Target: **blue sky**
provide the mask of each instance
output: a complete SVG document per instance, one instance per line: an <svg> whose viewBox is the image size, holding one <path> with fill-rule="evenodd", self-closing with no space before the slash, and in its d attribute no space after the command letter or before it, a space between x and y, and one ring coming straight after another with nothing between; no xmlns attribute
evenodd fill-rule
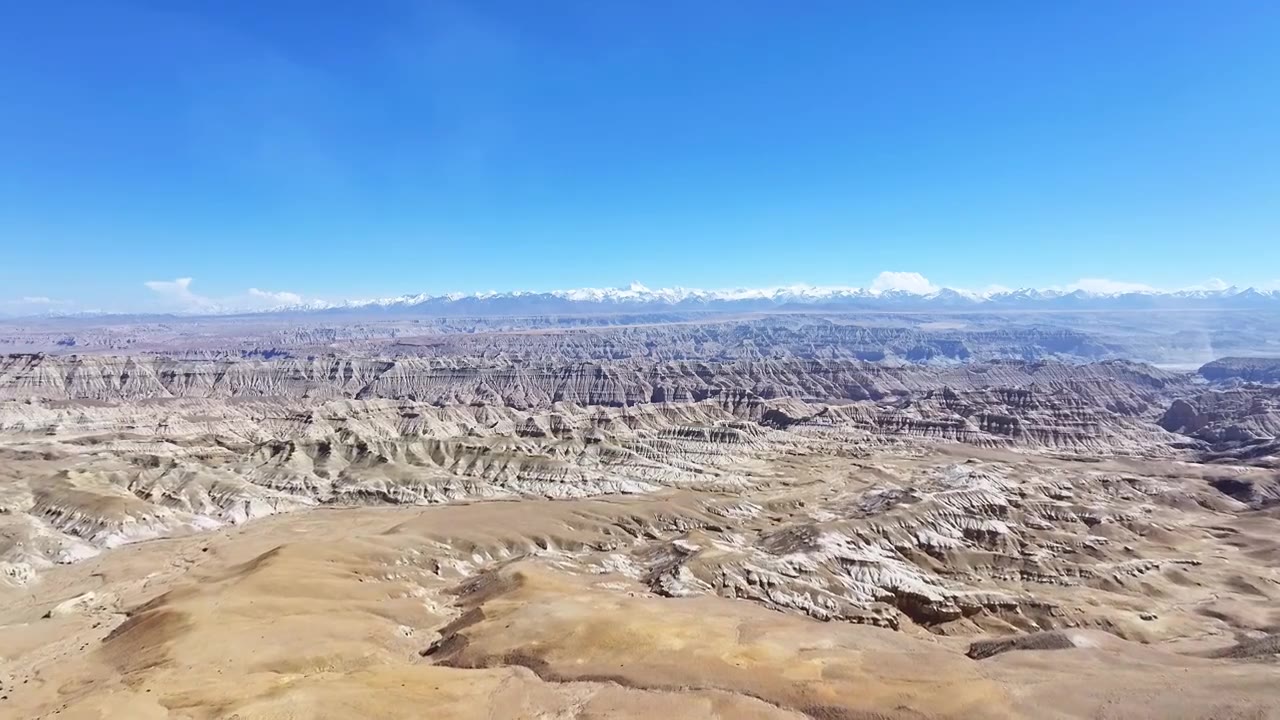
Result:
<svg viewBox="0 0 1280 720"><path fill-rule="evenodd" d="M1261 286L1280 278L1280 4L1263 2L711 2L364 2L154 2L9 3L0 16L0 302L49 299L82 307L136 308L247 295L249 288L331 299L406 293L628 285L730 287L795 283L868 285L882 270L921 273L937 286L1064 286L1086 277L1181 288L1214 278Z"/></svg>

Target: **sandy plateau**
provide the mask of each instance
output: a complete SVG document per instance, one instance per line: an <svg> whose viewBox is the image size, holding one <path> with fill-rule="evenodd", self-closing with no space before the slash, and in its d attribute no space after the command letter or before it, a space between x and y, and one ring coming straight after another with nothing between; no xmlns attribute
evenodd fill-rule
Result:
<svg viewBox="0 0 1280 720"><path fill-rule="evenodd" d="M1053 356L869 361L836 350L805 355L798 340L780 351L711 356L658 352L660 332L647 324L636 346L592 344L583 333L465 337L455 353L387 350L218 354L203 349L125 354L15 354L0 358L0 717L283 720L287 718L797 718L1280 718L1280 361L1228 359L1185 373L1124 360ZM1000 347L1039 347L1036 337L1000 336ZM670 331L687 343L698 331L683 323Z"/></svg>

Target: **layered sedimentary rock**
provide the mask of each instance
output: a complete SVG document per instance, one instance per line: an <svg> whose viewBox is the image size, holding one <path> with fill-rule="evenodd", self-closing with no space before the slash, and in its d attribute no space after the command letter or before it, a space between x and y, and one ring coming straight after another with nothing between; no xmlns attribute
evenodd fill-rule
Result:
<svg viewBox="0 0 1280 720"><path fill-rule="evenodd" d="M1163 312L1155 309L1114 312L1010 312L992 308L981 311L940 308L914 313L830 311L808 306L747 314L701 311L523 314L439 317L428 314L268 314L233 317L113 316L0 320L0 352L45 352L59 354L156 354L197 358L255 357L308 357L332 354L354 357L500 358L524 362L650 361L723 361L764 358L837 359L944 364L987 361L997 359L1091 361L1123 358L1190 368L1224 355L1276 356L1280 351L1280 320L1275 313L1243 310Z"/></svg>
<svg viewBox="0 0 1280 720"><path fill-rule="evenodd" d="M655 493L669 489L743 493L777 484L767 469L792 456L912 456L931 443L1091 458L1120 455L1174 459L1184 438L1152 422L1156 414L1188 386L1184 376L1122 361L1089 365L1001 362L942 368L843 361L758 360L730 362L527 364L478 360L349 358L209 360L94 356L59 357L9 356L0 372L0 392L12 399L0 406L0 429L11 435L10 459L24 469L9 504L16 518L6 562L15 581L28 582L42 568L128 542L243 523L251 519L323 506L437 504L462 501ZM709 563L698 540L683 540L627 559L658 591L679 593L685 583L815 615L896 624L901 612L924 624L1024 602L1012 596L958 593L918 567L920 558L990 521L989 532L1007 527L1007 483L979 475L959 481L959 495L930 486L878 490L872 505L886 512L908 499L966 497L963 502L992 503L972 518L936 520L867 544L883 527L737 536L739 559L722 552ZM777 548L795 541L817 574L795 587L778 579L796 575ZM927 540L905 554L883 551L914 533ZM877 570L856 578L837 569L858 563ZM1029 514L1031 527L1049 527L1051 520ZM749 502L731 513L751 515Z"/></svg>
<svg viewBox="0 0 1280 720"><path fill-rule="evenodd" d="M388 716L429 703L445 717L690 717L1029 716L1039 707L1026 688L1085 718L1110 709L1132 716L1147 705L1126 699L1130 689L1177 698L1162 709L1258 715L1273 677L1241 665L1267 655L1280 593L1275 558L1280 484L1266 463L1274 455L1273 388L1239 383L1214 389L1193 376L1129 362L979 361L931 365L755 354L721 361L672 359L668 348L647 359L574 360L477 354L464 356L13 355L0 362L0 602L0 695L12 692L19 715L279 717L287 713ZM1066 694L1082 677L1115 690L1095 701ZM1025 669L1050 649L1067 670Z"/></svg>
<svg viewBox="0 0 1280 720"><path fill-rule="evenodd" d="M1130 414L1144 412L1152 402L1187 384L1185 376L1138 364L1117 361L1080 366L1051 362L998 362L941 368L913 365L894 366L854 361L761 360L721 362L520 363L467 358L446 360L321 357L306 359L253 360L239 359L201 360L146 357L11 355L0 360L0 399L117 401L162 398L289 398L320 400L343 397L408 399L438 405L478 403L540 409L559 402L609 406L697 401L728 391L743 392L765 399L792 398L821 401L875 400L929 390L964 391L985 388L1036 388L1069 393L1113 411Z"/></svg>
<svg viewBox="0 0 1280 720"><path fill-rule="evenodd" d="M1218 383L1237 381L1272 384L1280 383L1280 358L1240 357L1227 357L1210 362L1200 367L1198 374L1207 380Z"/></svg>
<svg viewBox="0 0 1280 720"><path fill-rule="evenodd" d="M1205 391L1175 400L1158 421L1162 428L1189 437L1188 447L1198 450L1200 459L1209 462L1243 462L1264 467L1280 468L1280 387L1247 384L1226 389Z"/></svg>
<svg viewBox="0 0 1280 720"><path fill-rule="evenodd" d="M1209 443L1247 442L1276 437L1280 432L1280 387L1245 387L1228 390L1216 390L1204 392L1176 400L1160 418L1160 425L1166 429L1195 437Z"/></svg>

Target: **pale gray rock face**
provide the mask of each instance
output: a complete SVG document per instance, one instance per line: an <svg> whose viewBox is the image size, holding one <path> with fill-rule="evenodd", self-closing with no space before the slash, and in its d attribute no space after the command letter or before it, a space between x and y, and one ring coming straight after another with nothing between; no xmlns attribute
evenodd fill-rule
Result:
<svg viewBox="0 0 1280 720"><path fill-rule="evenodd" d="M1210 382L1227 383L1238 381L1268 384L1280 383L1280 358L1252 357L1229 357L1215 360L1200 367L1198 374Z"/></svg>
<svg viewBox="0 0 1280 720"><path fill-rule="evenodd" d="M326 506L421 506L460 502L688 493L704 499L637 527L609 520L611 542L546 541L527 550L561 553L569 567L625 574L662 596L719 594L817 618L901 628L976 623L1028 630L1067 626L1085 618L1037 588L1095 588L1198 561L1156 550L1146 538L1152 529L1178 524L1178 506L1190 497L1203 505L1252 503L1233 485L1181 485L1139 475L1024 465L1016 458L1195 460L1208 421L1200 410L1174 423L1204 390L1188 375L1123 361L1084 364L1002 361L939 366L793 358L707 361L521 362L498 358L336 357L262 359L14 355L0 363L0 427L15 476L6 484L3 565L8 584L37 583L41 570L131 542L239 525L258 518ZM786 470L789 458L827 458L866 480L833 485L817 496ZM512 547L460 548L452 540L440 549L464 573L511 555ZM998 453L1004 462L924 462L939 447L954 453ZM1265 498L1268 485L1241 474L1249 492ZM1217 401L1234 423L1243 400Z"/></svg>
<svg viewBox="0 0 1280 720"><path fill-rule="evenodd" d="M282 398L317 401L340 398L410 400L434 405L483 404L525 409L546 408L563 401L586 406L624 406L651 403L694 402L732 392L767 400L783 398L818 401L879 400L932 390L958 392L982 389L1024 389L1063 393L1117 412L1134 415L1189 381L1185 376L1143 365L1117 361L1078 366L1055 362L1007 361L936 368L917 365L888 365L858 361L777 359L718 362L614 362L532 363L466 358L445 360L318 357L309 359L250 360L234 359L204 360L143 357L11 355L0 360L0 399L125 401L171 398Z"/></svg>
<svg viewBox="0 0 1280 720"><path fill-rule="evenodd" d="M1192 369L1225 355L1280 357L1280 308L1185 309L1174 312L1157 308L1092 310L1082 307L1041 312L996 307L976 308L931 307L924 311L902 312L890 308L880 312L809 305L730 312L713 308L629 312L615 306L608 312L510 313L446 317L425 312L274 313L223 317L111 316L0 320L0 352L155 355L192 358L305 358L335 354L346 357L486 358L525 363L563 363L631 360L658 361L724 361L765 359L844 360L941 365L1007 359L1028 361L1050 359L1074 362L1128 359Z"/></svg>
<svg viewBox="0 0 1280 720"><path fill-rule="evenodd" d="M1207 390L1176 399L1158 421L1162 428L1187 437L1185 447L1197 450L1199 459L1206 462L1223 463L1239 463L1280 470L1280 387L1251 384L1232 384L1222 389Z"/></svg>
<svg viewBox="0 0 1280 720"><path fill-rule="evenodd" d="M546 683L572 695L557 716L577 714L584 686L636 691L600 681L646 657L684 657L710 629L721 638L697 664L718 677L772 661L746 688L755 703L757 686L802 671L829 682L872 667L897 683L884 707L899 708L903 669L925 663L916 653L886 664L885 648L928 649L927 675L948 662L974 681L1017 667L1088 661L1128 673L1117 688L1151 676L1143 643L1163 643L1159 683L1186 681L1182 661L1202 663L1209 706L1219 709L1221 680L1241 677L1234 664L1272 657L1280 583L1275 564L1280 496L1275 386L1116 359L1081 363L1082 336L979 328L962 337L919 339L941 329L861 328L770 318L761 322L587 329L439 330L440 344L386 334L387 327L277 334L285 350L217 350L181 327L150 328L138 338L173 332L173 352L14 354L0 358L0 595L23 605L6 616L8 638L80 628L73 638L18 652L24 678L62 677L47 697L23 696L28 717L67 702L58 688L92 686L87 702L109 699L108 687L129 695L93 716L124 715L120 707L189 707L200 688L239 698L246 683L278 702L281 677L335 680L407 659L413 672L448 672L465 682L489 662L527 664L484 692L509 699L510 679L593 661L587 681ZM335 697L381 697L394 688L437 688L439 682L397 674ZM174 657L144 671L174 673L153 687L129 685L153 647ZM813 634L798 654L775 654L797 632ZM237 680L227 679L250 647L257 664ZM791 697L804 716L819 717L806 692ZM860 697L871 684L859 681L831 697ZM1245 687L1272 687L1271 677L1256 672ZM689 668L660 682L684 687ZM811 664L823 652L847 665ZM490 629L508 645L485 645ZM1080 682L1068 668L1060 687Z"/></svg>
<svg viewBox="0 0 1280 720"><path fill-rule="evenodd" d="M1197 568L1201 559L1167 537L1197 509L1224 512L1268 505L1280 490L1263 475L1277 431L1274 388L1235 382L1213 390L1195 375L1123 360L1086 363L1019 359L979 360L964 340L933 337L928 350L913 345L928 331L776 324L666 327L664 343L651 342L656 330L626 326L602 332L456 337L435 351L384 355L328 354L234 357L222 353L13 355L0 359L0 457L8 470L0 499L0 580L31 586L49 569L138 541L230 528L265 517L327 507L396 506L648 496L667 505L654 514L578 518L585 532L494 542L441 538L434 550L437 571L465 577L525 553L545 557L570 572L621 575L662 597L721 595L823 620L951 632L958 628L1037 632L1098 622L1098 612L1063 599L1113 591ZM1078 353L1089 341L1069 332L982 331L981 348L1029 342L1036 358L1051 344ZM919 362L856 359L872 345ZM1217 457L1212 476L1195 463ZM302 342L338 337L306 333Z"/></svg>

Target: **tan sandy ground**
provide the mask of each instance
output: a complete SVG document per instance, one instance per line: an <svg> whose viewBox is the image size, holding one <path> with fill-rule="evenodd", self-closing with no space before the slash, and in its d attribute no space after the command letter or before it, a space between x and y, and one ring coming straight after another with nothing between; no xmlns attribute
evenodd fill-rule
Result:
<svg viewBox="0 0 1280 720"><path fill-rule="evenodd" d="M1192 657L1078 629L1076 649L1013 652L977 662L964 656L967 640L816 621L714 596L660 599L624 576L576 573L555 553L497 561L470 578L443 565L433 549L443 538L458 546L514 547L521 538L561 547L597 539L607 523L589 520L671 512L673 499L630 498L586 501L497 503L405 510L320 510L267 519L238 529L128 546L76 565L52 569L36 587L4 590L0 615L0 717L27 718L484 718L906 718L933 717L1280 718L1280 672L1273 663ZM1257 515L1250 523L1273 529L1275 519Z"/></svg>

